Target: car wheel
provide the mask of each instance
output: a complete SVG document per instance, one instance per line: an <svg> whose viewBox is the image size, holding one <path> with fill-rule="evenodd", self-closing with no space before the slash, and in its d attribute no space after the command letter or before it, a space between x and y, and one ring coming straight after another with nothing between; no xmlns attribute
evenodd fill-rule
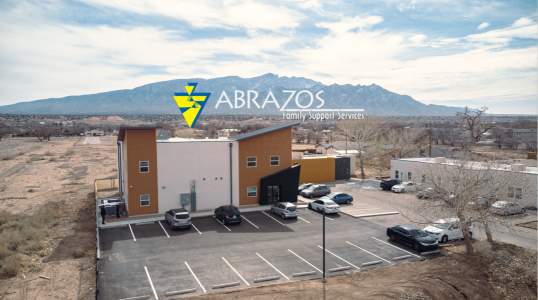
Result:
<svg viewBox="0 0 538 300"><path fill-rule="evenodd" d="M271 213L275 214L274 213L274 209L272 208L271 208Z"/></svg>
<svg viewBox="0 0 538 300"><path fill-rule="evenodd" d="M311 200L313 198L313 194L310 194L309 197Z"/></svg>
<svg viewBox="0 0 538 300"><path fill-rule="evenodd" d="M241 224L242 221L241 220L237 223L240 224Z"/></svg>
<svg viewBox="0 0 538 300"><path fill-rule="evenodd" d="M420 251L420 247L418 243L415 243L413 247L415 249L413 250Z"/></svg>
<svg viewBox="0 0 538 300"><path fill-rule="evenodd" d="M281 215L282 219L286 219L285 215L283 212Z"/></svg>
<svg viewBox="0 0 538 300"><path fill-rule="evenodd" d="M222 223L224 226L226 222L225 221L224 216L221 223Z"/></svg>
<svg viewBox="0 0 538 300"><path fill-rule="evenodd" d="M390 237L391 241L397 242L396 241L396 237L393 233Z"/></svg>
<svg viewBox="0 0 538 300"><path fill-rule="evenodd" d="M346 202L346 204L350 204L351 201L348 199Z"/></svg>
<svg viewBox="0 0 538 300"><path fill-rule="evenodd" d="M505 213L504 211L504 216L508 216L509 214L507 210Z"/></svg>
<svg viewBox="0 0 538 300"><path fill-rule="evenodd" d="M524 207L521 211L521 215L522 214L526 212L526 210Z"/></svg>
<svg viewBox="0 0 538 300"><path fill-rule="evenodd" d="M405 189L403 189L402 188L401 193L405 193Z"/></svg>
<svg viewBox="0 0 538 300"><path fill-rule="evenodd" d="M217 219L216 214L215 212L213 215L213 216L216 220Z"/></svg>
<svg viewBox="0 0 538 300"><path fill-rule="evenodd" d="M308 205L308 209L312 210L312 207L310 203Z"/></svg>
<svg viewBox="0 0 538 300"><path fill-rule="evenodd" d="M172 223L170 223L170 230L173 230L174 228Z"/></svg>
<svg viewBox="0 0 538 300"><path fill-rule="evenodd" d="M444 243L448 242L448 238L445 234L441 239L441 242Z"/></svg>
<svg viewBox="0 0 538 300"><path fill-rule="evenodd" d="M470 239L472 239L473 235L472 231L471 233L470 231L469 234Z"/></svg>

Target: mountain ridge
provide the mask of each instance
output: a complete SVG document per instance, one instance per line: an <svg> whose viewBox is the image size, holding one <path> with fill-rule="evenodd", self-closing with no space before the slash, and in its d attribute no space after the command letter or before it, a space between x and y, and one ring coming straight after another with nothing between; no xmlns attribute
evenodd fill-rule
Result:
<svg viewBox="0 0 538 300"><path fill-rule="evenodd" d="M131 89L118 90L94 94L43 99L0 106L0 113L7 114L167 114L181 114L173 98L174 93L184 92L184 86L191 82L198 82L195 92L212 92L211 96L203 111L204 114L281 114L280 109L288 99L291 91L305 91L296 99L295 95L287 104L286 109L297 109L306 106L310 101L310 92L313 100L309 108L315 108L322 103L316 98L317 94L324 102L323 109L364 109L365 114L414 116L433 115L455 115L461 108L432 104L426 105L406 95L401 95L387 90L376 84L368 85L334 84L328 85L303 77L280 77L276 74L268 73L260 76L249 78L242 78L238 76L230 76L208 79L197 78L185 79L176 79L147 84ZM246 103L242 108L230 108L230 104L220 103L216 109L218 99L223 98L223 91L234 107L236 89L244 93L244 101L248 100L247 90L258 92L256 101L261 107L266 98L266 106L262 109L252 103L249 110ZM272 103L273 97L278 104Z"/></svg>

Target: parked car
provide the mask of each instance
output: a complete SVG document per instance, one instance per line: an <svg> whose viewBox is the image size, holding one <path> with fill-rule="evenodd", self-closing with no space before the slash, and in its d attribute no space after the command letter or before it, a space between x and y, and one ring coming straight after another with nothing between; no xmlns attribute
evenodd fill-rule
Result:
<svg viewBox="0 0 538 300"><path fill-rule="evenodd" d="M293 218L297 218L299 214L298 211L297 207L294 203L288 202L280 202L282 203L277 203L272 206L271 211L271 212L280 216L284 219L292 217Z"/></svg>
<svg viewBox="0 0 538 300"><path fill-rule="evenodd" d="M476 201L467 203L470 205L476 206L476 208L489 208L491 207L493 202L495 202L492 198L479 197Z"/></svg>
<svg viewBox="0 0 538 300"><path fill-rule="evenodd" d="M313 185L308 188L303 190L301 193L302 196L308 198L323 196L327 195L331 193L331 189L326 185Z"/></svg>
<svg viewBox="0 0 538 300"><path fill-rule="evenodd" d="M428 188L421 189L417 191L416 196L420 199L427 199L433 196L434 189L430 187Z"/></svg>
<svg viewBox="0 0 538 300"><path fill-rule="evenodd" d="M325 210L326 215L327 214L334 213L338 213L340 212L340 208L336 203L331 200L324 199L321 199L310 202L307 207L312 210L321 211Z"/></svg>
<svg viewBox="0 0 538 300"><path fill-rule="evenodd" d="M525 207L524 207L519 204L512 202L502 201L498 201L494 203L493 202L491 209L493 213L506 216L510 214L516 214L520 213L522 214L526 212L526 211Z"/></svg>
<svg viewBox="0 0 538 300"><path fill-rule="evenodd" d="M330 200L338 204L349 204L353 201L353 197L349 194L344 193L340 192L334 192L322 197L321 196L320 200Z"/></svg>
<svg viewBox="0 0 538 300"><path fill-rule="evenodd" d="M454 217L452 218L440 219L429 225L423 229L427 233L438 241L445 243L451 240L463 238L463 232L461 229L459 222L460 222L459 218ZM471 239L475 230L473 222L471 224L469 230Z"/></svg>
<svg viewBox="0 0 538 300"><path fill-rule="evenodd" d="M397 193L402 193L416 191L417 187L416 183L412 182L403 182L399 184L392 186L391 191Z"/></svg>
<svg viewBox="0 0 538 300"><path fill-rule="evenodd" d="M299 185L298 190L298 194L301 195L301 193L303 190L308 188L312 186L313 185L315 184L312 183L306 183Z"/></svg>
<svg viewBox="0 0 538 300"><path fill-rule="evenodd" d="M221 221L222 224L235 223L241 223L242 217L240 211L235 206L231 205L223 205L225 206L221 206L214 211L214 218Z"/></svg>
<svg viewBox="0 0 538 300"><path fill-rule="evenodd" d="M55 137L62 137L62 135L55 135Z"/></svg>
<svg viewBox="0 0 538 300"><path fill-rule="evenodd" d="M383 179L381 183L380 182L380 187L384 190L389 190L395 185L397 185L401 183L401 181L396 179Z"/></svg>
<svg viewBox="0 0 538 300"><path fill-rule="evenodd" d="M192 225L191 218L188 212L183 208L176 208L170 210L165 213L165 218L166 222L168 222L171 230L178 228L184 227L191 228Z"/></svg>
<svg viewBox="0 0 538 300"><path fill-rule="evenodd" d="M417 251L432 251L438 249L438 243L436 239L430 236L425 232L417 227L409 225L395 225L397 226L388 227L386 233L392 241L400 242L411 246Z"/></svg>

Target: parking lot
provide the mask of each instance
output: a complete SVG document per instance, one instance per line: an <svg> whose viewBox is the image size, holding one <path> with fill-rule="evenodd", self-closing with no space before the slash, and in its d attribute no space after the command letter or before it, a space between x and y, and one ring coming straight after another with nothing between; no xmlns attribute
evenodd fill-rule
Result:
<svg viewBox="0 0 538 300"><path fill-rule="evenodd" d="M99 265L100 299L121 299L148 296L152 299L170 299L243 288L271 283L322 277L322 215L307 209L299 209L299 219L283 219L267 211L249 212L243 213L244 221L240 224L223 225L212 217L192 218L193 228L170 230L164 221L100 230L101 259ZM367 270L425 258L410 247L397 243L390 242L385 234L386 228L363 219L358 219L344 214L327 216L326 225L326 276L332 276Z"/></svg>

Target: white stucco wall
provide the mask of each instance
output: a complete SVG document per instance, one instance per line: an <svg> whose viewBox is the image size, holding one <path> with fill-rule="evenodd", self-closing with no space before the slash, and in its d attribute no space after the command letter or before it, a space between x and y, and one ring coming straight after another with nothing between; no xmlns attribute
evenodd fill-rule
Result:
<svg viewBox="0 0 538 300"><path fill-rule="evenodd" d="M227 140L215 141L195 140L193 141L171 142L157 142L158 183L159 189L159 213L165 213L168 209L181 207L180 202L180 193L190 193L190 185L192 180L196 180L196 210L213 209L222 205L230 204L230 153L229 143L233 144L232 150L233 204L239 206L239 199L238 194L239 190L238 149L238 142ZM190 211L192 207L188 205L184 207Z"/></svg>

